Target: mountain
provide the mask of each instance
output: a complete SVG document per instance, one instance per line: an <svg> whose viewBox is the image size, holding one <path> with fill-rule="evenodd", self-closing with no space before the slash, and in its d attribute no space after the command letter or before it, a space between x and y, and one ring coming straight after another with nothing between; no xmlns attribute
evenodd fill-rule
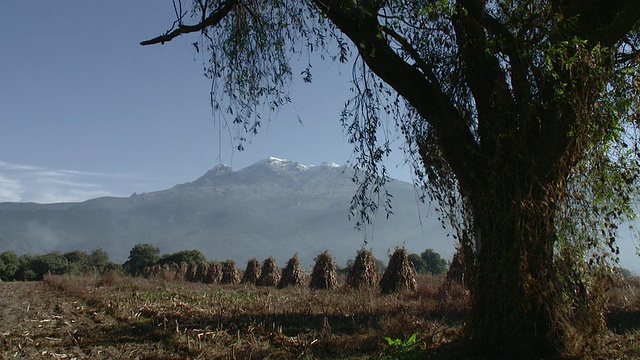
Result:
<svg viewBox="0 0 640 360"><path fill-rule="evenodd" d="M420 252L430 247L449 259L453 254L453 244L437 220L426 216L429 209L418 201L412 184L393 180L386 187L392 195L393 214L386 218L386 214L379 214L372 225L361 231L354 230L355 223L348 220L349 205L356 188L351 179L354 170L332 163L310 165L274 158L268 158L236 172L226 165L218 165L193 182L177 185L167 190L133 195L127 198L103 197L79 203L44 204L24 203L0 203L0 251L10 250L19 254L26 253L40 254L53 251L90 250L100 247L109 252L113 261L124 262L133 246L138 243L152 243L166 253L194 249L202 251L208 259L222 260L234 259L241 268L252 256L261 260L271 255L282 265L297 252L303 266L311 266L315 256L327 249L341 266L354 256L366 237L369 241L367 246L378 257L386 262L388 249L404 245L412 252Z"/></svg>

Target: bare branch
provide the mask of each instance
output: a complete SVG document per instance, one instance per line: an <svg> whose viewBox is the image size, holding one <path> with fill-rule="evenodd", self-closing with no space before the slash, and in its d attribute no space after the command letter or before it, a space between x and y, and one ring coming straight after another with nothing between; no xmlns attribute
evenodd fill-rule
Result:
<svg viewBox="0 0 640 360"><path fill-rule="evenodd" d="M160 43L163 44L174 39L174 38L183 34L191 33L201 31L209 27L217 25L234 7L239 2L236 0L228 0L223 3L221 7L210 13L208 17L196 25L183 25L179 22L178 28L172 31L168 31L164 34L149 40L140 43L142 46L156 44Z"/></svg>

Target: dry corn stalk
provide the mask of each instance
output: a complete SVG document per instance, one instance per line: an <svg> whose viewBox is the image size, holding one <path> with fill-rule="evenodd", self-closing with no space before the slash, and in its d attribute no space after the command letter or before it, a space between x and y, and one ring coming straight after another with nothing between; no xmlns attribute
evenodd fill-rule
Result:
<svg viewBox="0 0 640 360"><path fill-rule="evenodd" d="M251 258L253 259L249 260L241 282L243 284L251 284L255 285L260 277L261 271L259 263L256 258Z"/></svg>
<svg viewBox="0 0 640 360"><path fill-rule="evenodd" d="M325 289L329 290L337 288L338 284L337 279L335 266L332 258L327 251L325 251L317 257L311 277L310 288L315 289Z"/></svg>
<svg viewBox="0 0 640 360"><path fill-rule="evenodd" d="M383 293L415 292L417 289L417 284L414 270L413 270L408 259L408 254L404 248L397 248L391 258L387 268L380 282L380 286Z"/></svg>
<svg viewBox="0 0 640 360"><path fill-rule="evenodd" d="M289 260L284 270L283 270L281 279L278 285L278 288L283 288L289 286L299 286L303 284L305 279L305 275L300 266L300 262L296 254L294 257Z"/></svg>
<svg viewBox="0 0 640 360"><path fill-rule="evenodd" d="M232 260L228 260L222 263L222 277L220 283L225 284L240 284L241 276L238 270L234 261Z"/></svg>
<svg viewBox="0 0 640 360"><path fill-rule="evenodd" d="M276 265L275 259L272 257L268 257L263 263L261 271L261 275L255 285L262 286L277 286L280 280L280 274L279 270Z"/></svg>
<svg viewBox="0 0 640 360"><path fill-rule="evenodd" d="M373 287L377 285L378 277L376 270L375 258L370 251L363 248L358 253L354 262L348 271L346 279L346 284L351 287L356 289L368 287Z"/></svg>

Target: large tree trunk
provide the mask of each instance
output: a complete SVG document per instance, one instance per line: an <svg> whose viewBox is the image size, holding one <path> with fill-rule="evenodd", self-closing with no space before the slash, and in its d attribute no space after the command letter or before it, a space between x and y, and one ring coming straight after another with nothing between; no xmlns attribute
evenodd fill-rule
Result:
<svg viewBox="0 0 640 360"><path fill-rule="evenodd" d="M489 358L500 357L541 359L555 356L562 351L563 327L559 320L563 318L561 306L554 284L553 244L556 238L549 209L540 202L522 202L516 204L505 201L499 204L483 201L481 209L474 207L476 248L475 267L476 272L472 287L472 312L468 328L468 335L475 348Z"/></svg>

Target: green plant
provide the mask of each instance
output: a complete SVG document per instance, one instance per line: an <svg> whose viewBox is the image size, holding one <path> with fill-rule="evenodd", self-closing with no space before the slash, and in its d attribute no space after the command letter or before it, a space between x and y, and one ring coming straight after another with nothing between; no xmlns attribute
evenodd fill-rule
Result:
<svg viewBox="0 0 640 360"><path fill-rule="evenodd" d="M387 356L392 356L392 358L396 358L399 354L401 358L413 350L417 342L417 333L413 333L410 337L405 340L399 339L393 339L389 337L385 337L383 338L387 343L389 345L389 349L387 351Z"/></svg>

